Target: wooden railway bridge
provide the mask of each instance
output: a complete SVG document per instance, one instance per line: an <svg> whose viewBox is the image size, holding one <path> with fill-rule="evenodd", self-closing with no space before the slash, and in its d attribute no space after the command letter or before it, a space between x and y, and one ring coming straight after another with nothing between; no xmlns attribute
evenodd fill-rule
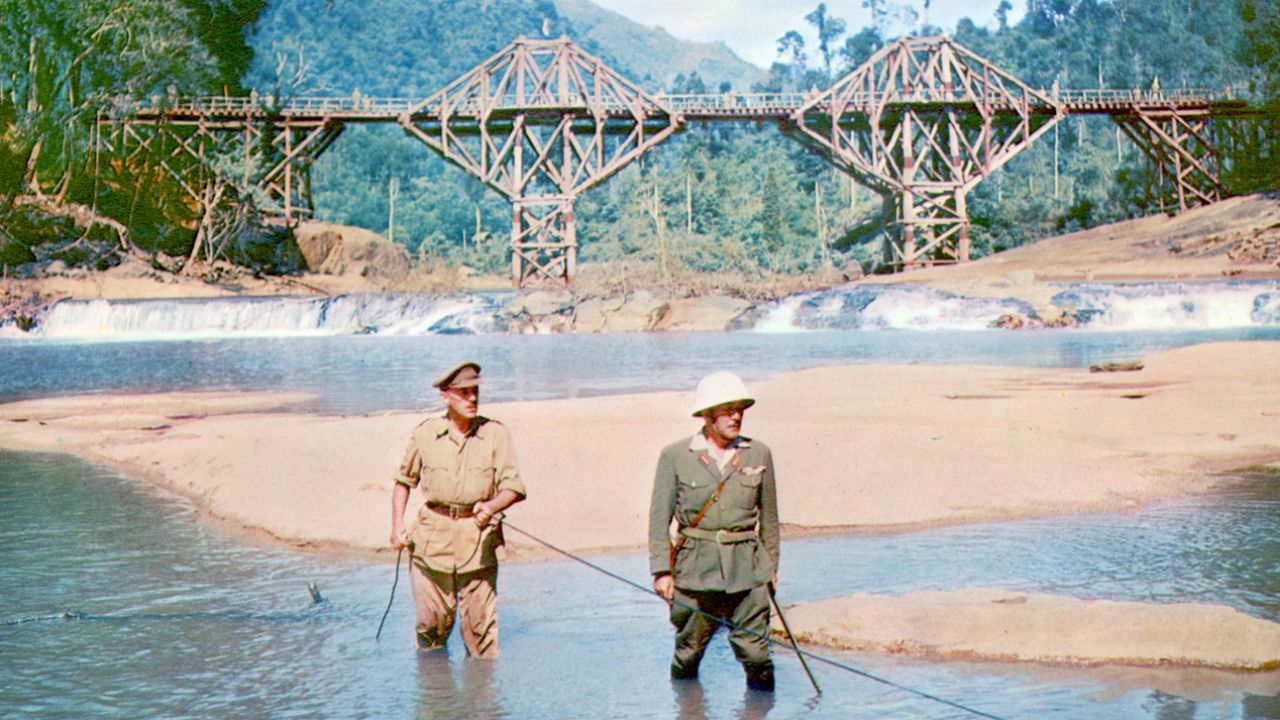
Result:
<svg viewBox="0 0 1280 720"><path fill-rule="evenodd" d="M111 152L129 167L153 163L172 175L197 203L204 202L201 187L237 157L240 179L276 199L290 225L310 213L310 166L353 123L393 123L507 198L512 206L512 272L516 286L540 279L569 284L576 272L575 199L673 135L698 122L769 121L893 203L895 223L891 230L892 264L899 268L969 260L967 193L1069 114L1108 115L1149 160L1148 190L1161 208L1176 211L1222 199L1224 151L1240 143L1237 120L1257 115L1245 101L1218 90L1036 90L945 36L898 39L826 90L801 93L650 94L630 82L565 38L544 41L521 38L421 102L394 98L297 98L276 106L260 97L168 98L106 116L103 121Z"/></svg>

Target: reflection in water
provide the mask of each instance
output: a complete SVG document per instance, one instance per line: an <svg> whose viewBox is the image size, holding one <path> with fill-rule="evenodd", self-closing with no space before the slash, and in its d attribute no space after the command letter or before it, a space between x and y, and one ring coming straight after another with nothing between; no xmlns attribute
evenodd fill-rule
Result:
<svg viewBox="0 0 1280 720"><path fill-rule="evenodd" d="M65 457L0 452L0 713L27 718L105 717L440 718L784 718L963 718L964 713L824 665L812 666L825 693L815 697L800 665L783 648L774 653L779 688L774 694L746 692L742 672L723 636L709 646L699 682L675 685L668 679L671 633L664 604L569 560L503 566L503 654L494 662L469 659L455 638L448 651L422 655L413 648L413 603L402 593L393 607L381 643L373 640L394 574L393 558L369 562L246 546L198 524L189 506L126 479ZM905 534L786 541L782 602L867 590L879 592L1003 583L1027 590L1229 604L1276 621L1280 524L1279 478L1265 477L1211 497L1162 504L1141 512L948 528ZM1063 717L1078 720L1133 718L1280 720L1280 673L1177 672L1167 669L1058 668L992 663L935 663L814 648L817 652L876 676L1005 718ZM647 579L647 557L638 552L591 558L622 577ZM314 606L306 583L316 582L329 604ZM84 612L84 621L56 619L66 609ZM10 620L46 616L54 619L13 625Z"/></svg>
<svg viewBox="0 0 1280 720"><path fill-rule="evenodd" d="M451 661L447 650L417 651L418 706L416 716L422 720L445 718L466 718L470 720L490 720L509 716L500 704L496 676L496 661L465 658L455 664Z"/></svg>
<svg viewBox="0 0 1280 720"><path fill-rule="evenodd" d="M708 699L701 682L694 680L671 680L678 720L707 720L720 714L712 715L708 703ZM739 720L763 720L775 706L775 693L744 689L743 695L734 715ZM718 698L714 701L717 707L723 707L724 701Z"/></svg>

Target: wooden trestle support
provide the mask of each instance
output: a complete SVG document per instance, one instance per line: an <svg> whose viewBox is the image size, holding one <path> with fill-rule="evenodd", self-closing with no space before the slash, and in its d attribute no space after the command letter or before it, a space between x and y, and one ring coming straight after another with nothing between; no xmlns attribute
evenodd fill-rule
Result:
<svg viewBox="0 0 1280 720"><path fill-rule="evenodd" d="M513 279L517 286L539 280L568 285L575 272L577 245L573 207L576 198L670 136L682 123L682 117L659 99L650 96L563 37L556 40L531 40L521 37L494 56L400 116L401 126L451 163L457 165L507 197L514 207L511 237Z"/></svg>
<svg viewBox="0 0 1280 720"><path fill-rule="evenodd" d="M967 192L1057 123L1066 114L1063 106L944 36L904 38L881 49L863 65L827 89L807 100L793 115L791 134L863 183L883 194L895 206L896 226L891 234L891 263L898 268L969 260Z"/></svg>
<svg viewBox="0 0 1280 720"><path fill-rule="evenodd" d="M257 190L260 211L270 216L280 216L289 227L312 215L310 165L337 139L345 127L342 121L323 114L309 113L307 117L296 118L269 111L254 98L213 98L183 103L179 110L161 106L141 109L119 118L103 117L100 134L120 163L119 170L143 176L157 168L172 177L201 212L210 198L209 187L220 180L235 194Z"/></svg>
<svg viewBox="0 0 1280 720"><path fill-rule="evenodd" d="M1219 201L1224 194L1219 152L1213 138L1213 114L1207 109L1190 109L1171 107L1166 109L1139 106L1131 113L1113 116L1113 120L1144 154L1149 163L1146 192L1154 207L1166 212L1173 212Z"/></svg>

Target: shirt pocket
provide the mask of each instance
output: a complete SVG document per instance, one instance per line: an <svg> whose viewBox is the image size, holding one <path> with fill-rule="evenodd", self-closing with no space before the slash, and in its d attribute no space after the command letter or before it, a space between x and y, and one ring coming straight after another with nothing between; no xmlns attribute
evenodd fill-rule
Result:
<svg viewBox="0 0 1280 720"><path fill-rule="evenodd" d="M734 497L735 505L745 510L755 510L763 477L763 472L745 473L740 473L731 481L734 491Z"/></svg>
<svg viewBox="0 0 1280 720"><path fill-rule="evenodd" d="M428 457L424 458L421 470L421 479L423 488L430 494L438 494L444 492L449 486L453 470L448 463Z"/></svg>
<svg viewBox="0 0 1280 720"><path fill-rule="evenodd" d="M676 500L678 508L691 513L696 513L709 498L712 491L708 478L695 476L689 477L678 475L676 479Z"/></svg>
<svg viewBox="0 0 1280 720"><path fill-rule="evenodd" d="M473 502L490 499L493 494L493 488L495 473L495 469L490 466L469 467L465 472L465 486L462 490L469 500Z"/></svg>

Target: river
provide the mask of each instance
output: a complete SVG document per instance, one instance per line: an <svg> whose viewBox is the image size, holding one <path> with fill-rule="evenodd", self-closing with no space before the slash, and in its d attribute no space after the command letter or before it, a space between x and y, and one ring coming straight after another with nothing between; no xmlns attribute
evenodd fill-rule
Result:
<svg viewBox="0 0 1280 720"><path fill-rule="evenodd" d="M964 718L964 711L823 663L813 663L823 694L815 695L797 661L778 651L778 691L770 698L747 692L724 639L712 643L699 684L674 686L665 677L672 636L662 603L572 560L503 565L501 584L502 657L494 664L469 661L456 641L445 655L418 656L411 641L412 603L403 577L381 641L373 641L396 571L390 563L256 546L205 522L188 503L126 477L59 455L0 452L0 714L17 717L584 718ZM729 364L751 379L802 367L851 362L978 362L1077 367L1215 339L1280 339L1280 324L1266 315L1274 285L1257 288L1247 322L1228 322L1190 294L1149 288L1133 293L1142 303L1157 295L1172 321L1106 324L1087 330L1015 332L957 328L957 318L991 311L965 307L928 329L849 321L860 303L810 296L775 308L793 324L726 333L581 336L508 336L489 332L483 318L496 301L481 299L436 332L349 334L298 326L244 334L195 328L188 321L210 308L196 302L176 311L142 307L160 323L188 322L180 333L158 327L0 339L0 399L58 394L210 389L303 390L314 394L311 411L351 413L422 406L431 374L457 357L475 358L486 366L486 399L531 399L689 387L704 370ZM786 541L780 580L782 600L787 603L862 591L886 593L978 586L1120 600L1221 603L1258 617L1280 622L1280 478L1257 474L1202 497L1176 499L1124 513L980 524L880 535L816 537ZM1280 719L1278 674L938 662L814 649L816 653L863 672L1003 718ZM645 583L645 558L638 552L591 557L608 571ZM1237 285L1223 285L1198 297L1239 294ZM323 601L314 602L307 583L315 583Z"/></svg>

